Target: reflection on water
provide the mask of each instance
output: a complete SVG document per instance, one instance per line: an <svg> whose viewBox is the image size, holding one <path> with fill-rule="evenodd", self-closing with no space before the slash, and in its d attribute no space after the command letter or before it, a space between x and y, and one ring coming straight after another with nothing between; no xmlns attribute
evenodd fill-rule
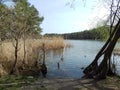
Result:
<svg viewBox="0 0 120 90"><path fill-rule="evenodd" d="M74 46L71 48L67 48L56 50L52 50L48 52L46 52L46 57L45 61L46 61L45 63L47 67L47 76L45 77L50 78L81 78L83 76L83 72L84 68L90 64L94 59L96 55L103 45L105 43L100 41L83 40L68 40L65 42L69 42ZM118 64L117 67L119 67Z"/></svg>
<svg viewBox="0 0 120 90"><path fill-rule="evenodd" d="M52 50L48 52L46 52L46 60L47 72L47 76L45 77L50 78L79 78L83 76L83 72L82 72L85 67L91 62L92 62L92 61L99 50L102 47L103 43L104 42L97 41L81 40L68 40L65 42L69 42L74 46L71 48L67 48L56 50Z"/></svg>
<svg viewBox="0 0 120 90"><path fill-rule="evenodd" d="M60 65L58 61L57 66L58 64L58 69L60 69Z"/></svg>

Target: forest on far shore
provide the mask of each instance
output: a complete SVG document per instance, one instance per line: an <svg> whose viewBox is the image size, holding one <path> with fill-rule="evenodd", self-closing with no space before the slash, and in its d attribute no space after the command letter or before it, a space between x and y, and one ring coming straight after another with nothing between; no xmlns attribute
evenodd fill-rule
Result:
<svg viewBox="0 0 120 90"><path fill-rule="evenodd" d="M46 34L43 36L61 36L65 38L63 39L70 39L79 40L84 39L97 40L106 40L109 36L109 26L105 25L104 26L100 26L89 30L85 30L83 31L70 33L58 34L56 33Z"/></svg>

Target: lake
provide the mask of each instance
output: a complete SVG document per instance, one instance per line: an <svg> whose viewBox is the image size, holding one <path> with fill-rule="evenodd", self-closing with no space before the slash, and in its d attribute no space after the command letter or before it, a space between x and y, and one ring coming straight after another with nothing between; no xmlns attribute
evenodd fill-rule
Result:
<svg viewBox="0 0 120 90"><path fill-rule="evenodd" d="M91 40L67 40L64 42L68 42L72 44L72 47L70 48L65 48L60 50L56 50L50 51L46 53L46 61L47 71L48 69L47 74L47 78L80 78L84 75L83 72L83 68L84 68L90 64L94 59L96 55L101 48L104 44L106 42Z"/></svg>

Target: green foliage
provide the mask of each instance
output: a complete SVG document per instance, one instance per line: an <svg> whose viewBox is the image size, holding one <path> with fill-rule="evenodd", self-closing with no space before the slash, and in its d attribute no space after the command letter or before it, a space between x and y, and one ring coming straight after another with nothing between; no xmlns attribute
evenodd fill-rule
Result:
<svg viewBox="0 0 120 90"><path fill-rule="evenodd" d="M44 18L39 16L39 14L37 10L34 6L29 4L27 1L28 0L18 0L15 5L14 8L10 8L4 5L5 4L0 4L0 38L4 40L4 39L13 37L14 38L22 38L20 37L24 34L22 33L28 33L25 35L34 36L40 35L40 34L42 30L40 27L40 25L42 22Z"/></svg>
<svg viewBox="0 0 120 90"><path fill-rule="evenodd" d="M80 39L85 39L98 40L105 40L109 37L109 33L108 29L109 31L109 26L101 26L94 28L90 30L86 30L81 32L70 33L62 34L45 34L45 36L62 36L66 39L77 39L75 40Z"/></svg>
<svg viewBox="0 0 120 90"><path fill-rule="evenodd" d="M85 39L98 40L105 40L109 37L109 33L108 29L109 31L109 26L99 26L99 27L91 29L92 30L87 30L80 32L71 33L61 34L45 34L45 36L62 36L66 39L77 39L75 40L80 39Z"/></svg>
<svg viewBox="0 0 120 90"><path fill-rule="evenodd" d="M0 90L17 90L15 89L19 90L16 88L20 88L20 87L29 85L34 82L38 79L37 77L27 76L18 76L12 75L14 76L7 76L0 78L0 84L4 84L1 86L0 85Z"/></svg>
<svg viewBox="0 0 120 90"><path fill-rule="evenodd" d="M3 39L7 38L8 34L8 29L10 29L9 26L9 22L10 24L9 20L10 21L8 18L8 13L11 11L4 5L0 4L0 38Z"/></svg>
<svg viewBox="0 0 120 90"><path fill-rule="evenodd" d="M32 34L30 35L35 34L36 35L41 33L41 29L42 30L39 26L43 20L44 18L43 17L39 17L39 14L35 7L32 5L32 6L25 0L19 0L16 4L15 9L18 14L18 16L22 16L20 17L22 18L24 23L26 24L23 24L27 26L23 26L27 28L26 29L27 34Z"/></svg>
<svg viewBox="0 0 120 90"><path fill-rule="evenodd" d="M108 26L101 26L96 28L95 28L91 30L90 30L92 38L93 39L97 39L104 40L108 39L109 35L109 30L108 32L109 28Z"/></svg>

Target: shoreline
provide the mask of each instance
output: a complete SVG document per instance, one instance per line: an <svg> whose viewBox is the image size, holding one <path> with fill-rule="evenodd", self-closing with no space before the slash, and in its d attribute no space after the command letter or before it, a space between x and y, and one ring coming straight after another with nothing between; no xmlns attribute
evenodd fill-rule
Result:
<svg viewBox="0 0 120 90"><path fill-rule="evenodd" d="M48 78L39 79L39 78L37 79L33 82L26 81L11 83L6 83L4 84L0 83L0 87L3 86L7 87L1 90L15 90L13 89L18 90L119 90L120 86L120 78L115 76L116 77L107 77L107 79L102 80L98 81L93 79L89 79L83 78L78 79L70 78L72 79L68 78L69 79L65 78L67 79L56 78L52 79L54 78L49 79L51 78L47 79ZM33 79L31 78L35 79L33 77L29 77L30 80L30 78Z"/></svg>

